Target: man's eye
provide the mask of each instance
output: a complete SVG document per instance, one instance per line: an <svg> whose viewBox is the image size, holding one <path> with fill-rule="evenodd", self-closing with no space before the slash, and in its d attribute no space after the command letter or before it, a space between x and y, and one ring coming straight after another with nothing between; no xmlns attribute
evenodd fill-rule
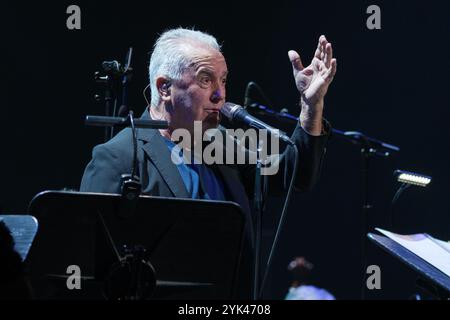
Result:
<svg viewBox="0 0 450 320"><path fill-rule="evenodd" d="M200 76L200 82L205 85L209 85L211 82L211 81L210 77L206 76L202 76L201 78Z"/></svg>
<svg viewBox="0 0 450 320"><path fill-rule="evenodd" d="M222 83L224 86L227 82L227 79L225 78L223 80L222 78Z"/></svg>

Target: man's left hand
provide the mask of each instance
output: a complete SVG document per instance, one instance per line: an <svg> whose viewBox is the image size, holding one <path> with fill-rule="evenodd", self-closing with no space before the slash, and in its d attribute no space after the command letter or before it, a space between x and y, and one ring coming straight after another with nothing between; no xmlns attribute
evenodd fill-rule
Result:
<svg viewBox="0 0 450 320"><path fill-rule="evenodd" d="M322 119L324 102L324 98L327 92L328 88L336 73L337 65L337 61L333 57L333 51L331 43L327 41L326 37L322 35L319 39L319 43L314 56L310 65L305 68L302 63L300 56L297 52L292 50L288 52L289 58L292 64L295 81L297 88L301 95L301 107L300 122L303 129L312 135L320 135L322 131Z"/></svg>

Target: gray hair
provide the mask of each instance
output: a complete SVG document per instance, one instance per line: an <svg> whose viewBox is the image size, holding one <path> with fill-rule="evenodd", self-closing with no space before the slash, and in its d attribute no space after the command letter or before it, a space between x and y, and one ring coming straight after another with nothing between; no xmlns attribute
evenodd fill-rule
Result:
<svg viewBox="0 0 450 320"><path fill-rule="evenodd" d="M189 29L178 28L166 31L157 39L150 59L149 70L149 76L151 95L151 106L158 106L160 102L160 98L156 84L156 79L160 76L165 76L171 79L177 80L181 79L182 75L191 65L191 58L186 55L186 52L180 44L185 40L194 42L221 51L221 47L218 43L215 37L203 32Z"/></svg>

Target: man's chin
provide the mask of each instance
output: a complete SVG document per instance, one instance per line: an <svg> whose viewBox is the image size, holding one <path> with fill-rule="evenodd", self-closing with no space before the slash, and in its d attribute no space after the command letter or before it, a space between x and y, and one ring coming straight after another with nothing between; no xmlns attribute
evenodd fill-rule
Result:
<svg viewBox="0 0 450 320"><path fill-rule="evenodd" d="M217 121L213 122L209 122L205 123L204 121L202 129L203 133L208 130L213 129L217 129L219 125L219 122Z"/></svg>
<svg viewBox="0 0 450 320"><path fill-rule="evenodd" d="M210 115L206 117L202 123L203 128L203 132L210 129L214 129L218 127L220 122L220 117L221 116L217 115L210 114Z"/></svg>

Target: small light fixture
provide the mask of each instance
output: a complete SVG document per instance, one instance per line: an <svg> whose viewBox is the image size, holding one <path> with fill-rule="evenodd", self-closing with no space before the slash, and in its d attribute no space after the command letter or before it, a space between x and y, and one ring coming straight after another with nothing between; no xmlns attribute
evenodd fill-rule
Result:
<svg viewBox="0 0 450 320"><path fill-rule="evenodd" d="M397 177L397 181L404 184L417 186L422 187L426 187L431 183L432 179L431 177L415 173L398 170L396 170L393 175Z"/></svg>
<svg viewBox="0 0 450 320"><path fill-rule="evenodd" d="M392 228L394 227L394 212L393 208L398 199L403 192L412 186L427 187L431 184L432 178L428 176L416 173L399 170L394 171L394 176L396 177L397 181L401 183L401 185L395 195L391 203L389 210L389 222Z"/></svg>

